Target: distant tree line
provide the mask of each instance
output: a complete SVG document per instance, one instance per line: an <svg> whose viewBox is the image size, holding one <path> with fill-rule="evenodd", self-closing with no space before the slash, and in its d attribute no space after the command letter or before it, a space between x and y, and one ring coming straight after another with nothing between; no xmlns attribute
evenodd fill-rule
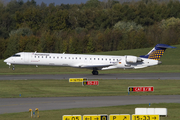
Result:
<svg viewBox="0 0 180 120"><path fill-rule="evenodd" d="M134 2L135 1L111 0L105 0L101 1L95 0L89 0L84 4L66 4L56 5L52 3L48 5L42 2L41 5L37 5L35 0L28 0L27 2L23 2L23 0L11 0L8 4L0 0L0 59L3 59L21 51L31 51L60 53L64 52L69 53L89 53L103 51L111 51L131 49L149 47L151 47L158 43L171 44L180 44L180 2L172 0L170 1L162 1L145 0Z"/></svg>

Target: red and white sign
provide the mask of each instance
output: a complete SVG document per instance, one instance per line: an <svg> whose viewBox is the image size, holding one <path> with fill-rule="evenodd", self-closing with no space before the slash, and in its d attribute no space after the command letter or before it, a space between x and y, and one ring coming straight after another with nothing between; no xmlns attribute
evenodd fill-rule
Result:
<svg viewBox="0 0 180 120"><path fill-rule="evenodd" d="M154 91L154 87L152 86L145 86L143 87L128 87L128 92L150 92Z"/></svg>
<svg viewBox="0 0 180 120"><path fill-rule="evenodd" d="M133 92L150 92L154 91L154 87L133 87Z"/></svg>
<svg viewBox="0 0 180 120"><path fill-rule="evenodd" d="M87 83L87 85L99 85L99 81L86 81Z"/></svg>

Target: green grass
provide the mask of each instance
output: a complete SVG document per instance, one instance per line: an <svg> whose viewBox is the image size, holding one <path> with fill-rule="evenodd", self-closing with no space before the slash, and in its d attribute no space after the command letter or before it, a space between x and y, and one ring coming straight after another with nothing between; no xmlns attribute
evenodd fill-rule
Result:
<svg viewBox="0 0 180 120"><path fill-rule="evenodd" d="M127 90L128 86L154 86L154 92L144 93L130 93L130 95L165 95L180 94L180 90L179 88L180 84L179 80L99 80L100 86L84 86L80 83L69 83L68 80L11 80L5 81L0 81L0 98L14 98L19 97L20 93L22 97L49 97L72 96L101 96L128 95ZM147 107L149 106L144 104L142 105L135 105L117 106L111 107L91 108L69 109L62 110L40 111L40 119L45 120L53 119L54 120L61 120L63 115L71 115L98 114L134 114L134 109L137 107ZM81 74L91 74L91 70L87 70L67 67L60 67L40 66L37 68L34 66L30 66L16 65L16 69L17 70L13 71L0 59L0 75L21 74ZM146 68L142 69L133 70L129 69L128 70L116 69L105 71L100 71L100 73L133 73L156 72L180 72L180 45L175 45L176 49L167 49L161 60L163 64L156 66ZM179 114L180 108L180 104L176 103L168 103L170 104L163 103L158 104L152 104L151 107L164 107L168 108L168 117L161 117L161 120L179 120L180 118ZM133 55L138 56L147 54L152 48L146 48L144 49L127 50L119 51L105 52L95 53L93 54L110 55ZM25 112L21 113L17 113L5 114L0 115L0 120L23 120L30 119L30 112Z"/></svg>
<svg viewBox="0 0 180 120"><path fill-rule="evenodd" d="M18 65L20 66L16 66L16 70L9 69L7 65L6 68L0 68L0 75L12 75L29 74L91 74L92 70L87 69L83 69L68 67L58 67L44 66L40 66L37 68L34 66L22 66ZM116 69L101 71L99 71L99 74L104 74L121 73L163 73L161 72L165 73L180 72L180 65L157 65L159 66L154 66L141 69Z"/></svg>
<svg viewBox="0 0 180 120"><path fill-rule="evenodd" d="M180 84L180 80L99 80L99 86L82 86L82 83L69 83L68 80L7 80L2 80L4 81L0 81L0 97L3 98L14 98L19 97L19 94L21 94L21 97L51 97L72 96L111 96L128 95L128 94L127 90L129 86L154 86L154 92L134 93L130 93L130 95L165 95L180 94L180 90L179 88Z"/></svg>
<svg viewBox="0 0 180 120"><path fill-rule="evenodd" d="M149 107L149 105L147 104L134 105L116 106L108 107L90 108L85 108L69 109L57 110L41 111L40 109L40 118L37 119L42 120L62 120L62 116L65 115L79 115L96 114L109 114L107 115L114 114L129 114L131 115L135 113L135 108L139 107L144 108L166 108L168 109L168 117L161 117L160 120L179 120L180 118L179 114L180 108L180 104L178 103L161 103L159 104L151 104L151 106ZM17 113L4 114L0 115L0 120L32 120L32 118L30 118L30 114L27 109L27 112Z"/></svg>
<svg viewBox="0 0 180 120"><path fill-rule="evenodd" d="M99 71L100 75L102 73L135 73L154 72L180 72L180 45L175 45L176 49L167 49L161 59L162 63L161 65L154 66L146 68L140 69L134 70L136 69L125 69L127 70L121 69L116 69L104 71ZM4 60L0 60L0 75L20 74L91 74L91 70L85 69L74 68L68 67L61 67L43 66L39 66L37 69L35 66L31 66L25 65L27 66L21 65L17 65L15 66L16 70L14 71L11 70L13 69L9 69L8 65L7 65L2 61ZM138 56L147 54L152 48L146 48L142 49L138 49L128 50L117 51L105 52L94 53L92 54L111 55L133 55Z"/></svg>

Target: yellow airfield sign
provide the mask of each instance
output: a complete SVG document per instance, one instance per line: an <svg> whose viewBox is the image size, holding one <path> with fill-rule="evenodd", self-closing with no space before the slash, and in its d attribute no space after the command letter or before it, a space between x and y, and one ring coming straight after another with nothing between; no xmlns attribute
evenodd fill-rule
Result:
<svg viewBox="0 0 180 120"><path fill-rule="evenodd" d="M81 115L63 115L62 120L82 120Z"/></svg>
<svg viewBox="0 0 180 120"><path fill-rule="evenodd" d="M130 115L128 114L110 114L109 116L109 120L130 120Z"/></svg>
<svg viewBox="0 0 180 120"><path fill-rule="evenodd" d="M132 120L160 120L159 117L159 115L132 115Z"/></svg>
<svg viewBox="0 0 180 120"><path fill-rule="evenodd" d="M131 118L130 114L110 114L108 119L108 115L104 114L106 115L102 115L98 114L96 115L83 115L83 117L80 115L63 115L62 120L160 120L159 115L136 115L134 114Z"/></svg>
<svg viewBox="0 0 180 120"><path fill-rule="evenodd" d="M108 120L107 116L108 117L109 116L105 115L83 115L83 120Z"/></svg>
<svg viewBox="0 0 180 120"><path fill-rule="evenodd" d="M69 78L69 82L80 82L87 81L87 79L85 78Z"/></svg>
<svg viewBox="0 0 180 120"><path fill-rule="evenodd" d="M100 120L100 115L83 115L83 120Z"/></svg>

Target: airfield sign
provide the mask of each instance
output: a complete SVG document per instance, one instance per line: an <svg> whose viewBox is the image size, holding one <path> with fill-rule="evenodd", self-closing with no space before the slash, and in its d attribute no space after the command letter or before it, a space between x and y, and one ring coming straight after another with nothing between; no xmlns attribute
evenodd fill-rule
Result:
<svg viewBox="0 0 180 120"><path fill-rule="evenodd" d="M109 115L109 120L130 120L130 115L128 114L113 114Z"/></svg>
<svg viewBox="0 0 180 120"><path fill-rule="evenodd" d="M62 120L82 120L81 115L63 115Z"/></svg>
<svg viewBox="0 0 180 120"><path fill-rule="evenodd" d="M69 78L69 82L80 82L87 81L87 78Z"/></svg>
<svg viewBox="0 0 180 120"><path fill-rule="evenodd" d="M99 81L84 81L82 82L83 86L86 85L99 85Z"/></svg>
<svg viewBox="0 0 180 120"><path fill-rule="evenodd" d="M146 86L144 87L128 87L128 92L153 92L154 91L154 87L152 86Z"/></svg>
<svg viewBox="0 0 180 120"><path fill-rule="evenodd" d="M132 115L132 120L159 120L159 115Z"/></svg>
<svg viewBox="0 0 180 120"><path fill-rule="evenodd" d="M108 115L83 115L83 120L108 120Z"/></svg>
<svg viewBox="0 0 180 120"><path fill-rule="evenodd" d="M98 114L96 115L82 115L84 116L78 115L64 115L62 116L62 120L160 120L160 119L159 115L141 115L133 114L131 118L130 114L110 114L108 119L108 115L107 114L103 114L103 115Z"/></svg>

